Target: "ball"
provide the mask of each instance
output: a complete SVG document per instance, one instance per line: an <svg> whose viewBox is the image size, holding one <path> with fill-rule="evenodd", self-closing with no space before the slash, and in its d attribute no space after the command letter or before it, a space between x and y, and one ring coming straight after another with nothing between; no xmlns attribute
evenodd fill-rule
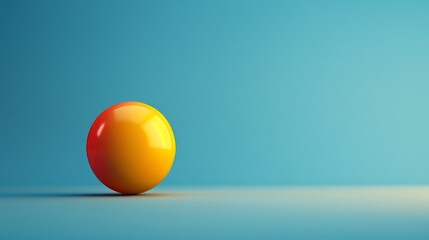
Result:
<svg viewBox="0 0 429 240"><path fill-rule="evenodd" d="M117 192L124 194L137 194L145 192L157 186L168 174L174 162L176 147L174 135L171 126L165 117L156 109L146 104L138 102L124 102L109 107L98 116L91 127L88 135L86 148L88 160L91 168L98 179L107 187Z"/></svg>

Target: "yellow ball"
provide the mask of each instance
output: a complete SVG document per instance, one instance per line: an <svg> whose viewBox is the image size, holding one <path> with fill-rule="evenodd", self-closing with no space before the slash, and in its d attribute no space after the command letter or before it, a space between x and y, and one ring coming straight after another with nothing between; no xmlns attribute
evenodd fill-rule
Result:
<svg viewBox="0 0 429 240"><path fill-rule="evenodd" d="M87 142L87 154L90 165L94 173L101 182L112 190L125 194L138 194L149 190L158 185L168 174L173 164L175 156L176 148L174 135L171 127L166 118L156 109L146 104L137 102L125 102L114 105L110 107L100 114L94 122L89 132Z"/></svg>

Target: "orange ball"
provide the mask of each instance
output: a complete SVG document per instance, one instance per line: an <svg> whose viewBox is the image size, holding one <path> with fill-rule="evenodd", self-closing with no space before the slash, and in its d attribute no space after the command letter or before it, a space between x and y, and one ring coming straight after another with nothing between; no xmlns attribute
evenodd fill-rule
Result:
<svg viewBox="0 0 429 240"><path fill-rule="evenodd" d="M158 185L168 174L173 164L176 150L175 139L171 126L163 115L156 109L146 104L137 102L125 102L111 106L99 115L90 129L87 140L87 156L91 167L94 173L101 182L109 188L120 193L127 194L138 194L149 190Z"/></svg>

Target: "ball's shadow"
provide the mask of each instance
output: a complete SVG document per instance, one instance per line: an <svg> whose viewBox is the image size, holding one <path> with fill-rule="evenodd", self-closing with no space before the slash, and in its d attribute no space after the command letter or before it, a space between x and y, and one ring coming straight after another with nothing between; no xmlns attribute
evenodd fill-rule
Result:
<svg viewBox="0 0 429 240"><path fill-rule="evenodd" d="M10 194L4 194L0 195L0 198L173 198L182 197L186 195L182 193L146 193L134 195L127 195L116 193L12 193Z"/></svg>
<svg viewBox="0 0 429 240"><path fill-rule="evenodd" d="M177 193L147 193L130 195L115 193L73 193L69 194L61 194L56 196L76 197L82 197L103 198L108 197L123 198L157 198L174 197L178 197L183 196L183 194Z"/></svg>

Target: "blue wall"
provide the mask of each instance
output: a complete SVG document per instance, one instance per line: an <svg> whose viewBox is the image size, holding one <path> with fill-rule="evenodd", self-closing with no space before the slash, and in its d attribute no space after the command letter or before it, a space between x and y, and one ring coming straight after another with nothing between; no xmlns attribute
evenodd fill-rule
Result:
<svg viewBox="0 0 429 240"><path fill-rule="evenodd" d="M164 185L187 184L198 185L217 184L427 184L429 178L429 1L127 1L101 1L0 1L0 102L1 106L0 129L0 185L86 185L99 184L87 164L85 149L87 132L95 117L108 106L123 101L142 101L159 109L169 120L176 134L177 146L176 162Z"/></svg>

